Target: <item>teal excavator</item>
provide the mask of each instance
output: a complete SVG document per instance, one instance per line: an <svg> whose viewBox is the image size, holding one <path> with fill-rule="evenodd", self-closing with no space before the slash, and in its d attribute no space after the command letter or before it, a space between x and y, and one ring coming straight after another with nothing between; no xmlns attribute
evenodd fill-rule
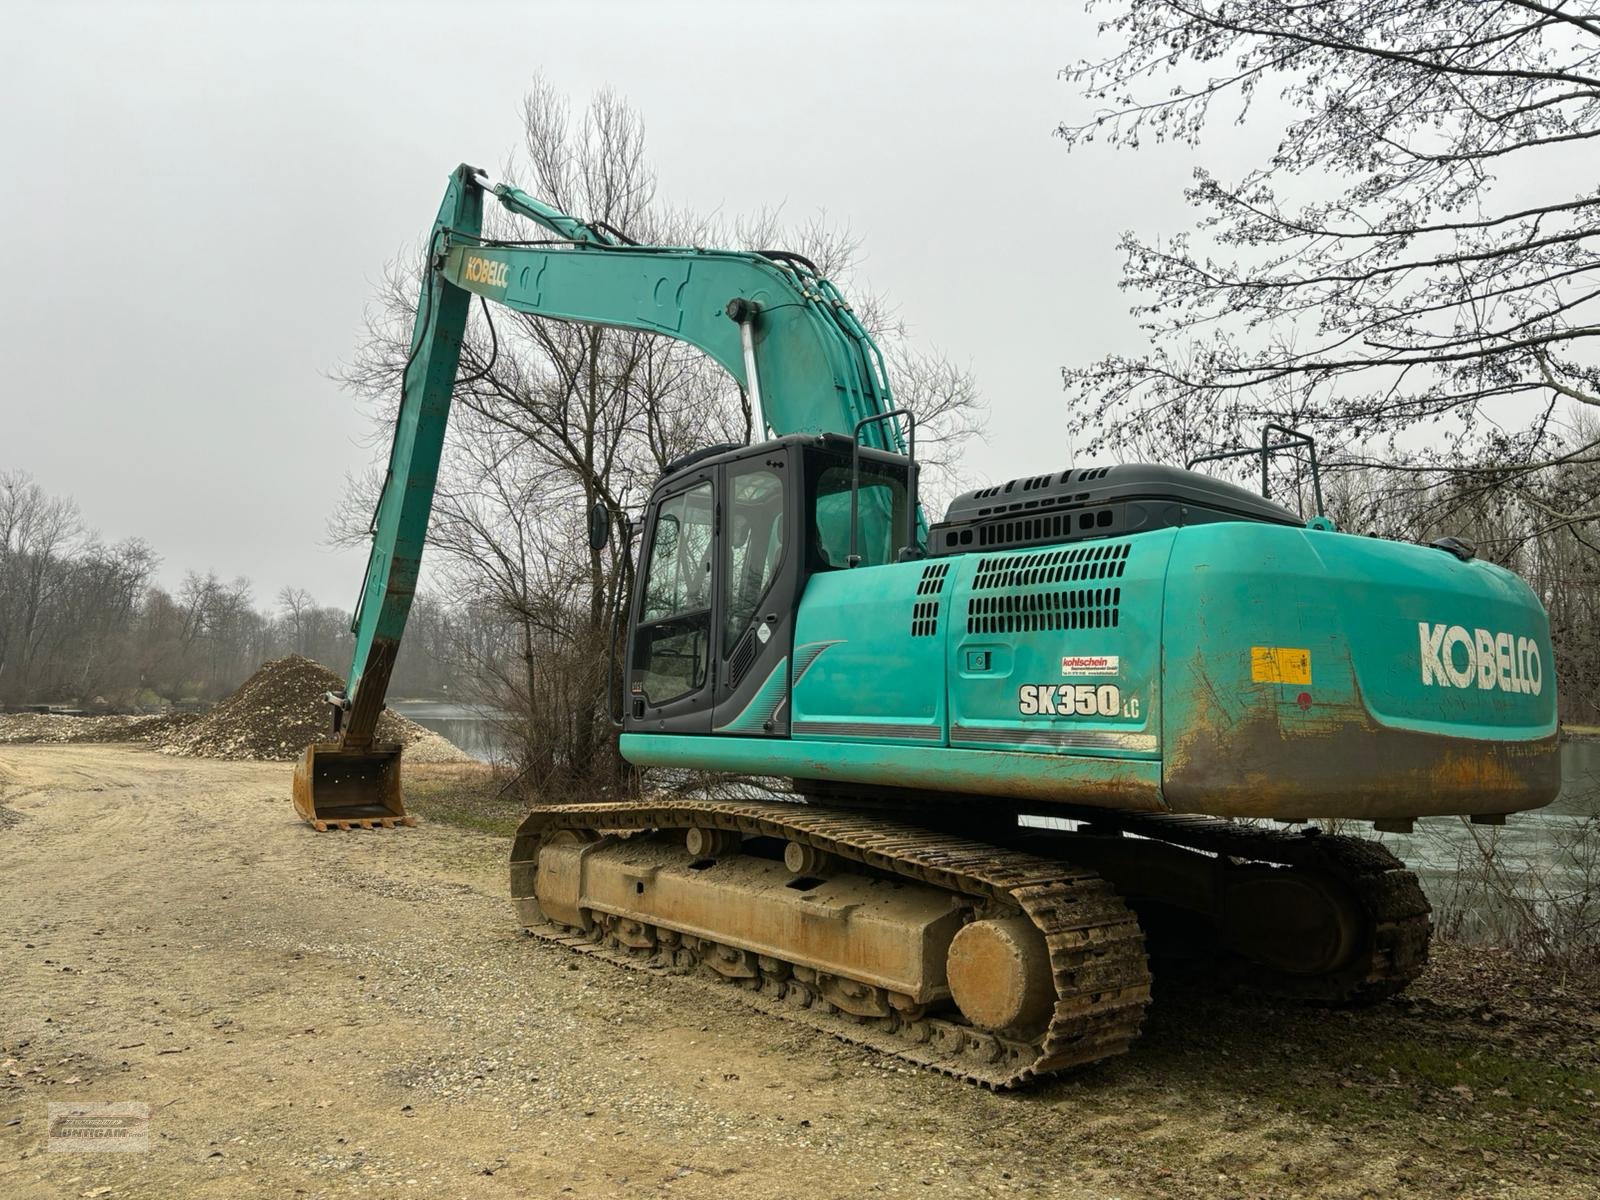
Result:
<svg viewBox="0 0 1600 1200"><path fill-rule="evenodd" d="M1323 832L1315 820L1338 817L1403 832L1419 817L1461 815L1489 824L1553 800L1561 785L1547 615L1528 585L1455 538L1424 546L1345 534L1265 498L1268 455L1305 440L1290 430L1262 435L1263 495L1184 468L1132 464L1054 470L965 493L931 524L919 510L914 415L894 404L882 356L842 295L800 254L639 245L605 223L580 221L464 165L454 173L434 228L344 694L333 696L335 740L310 747L294 778L295 808L317 829L404 824L399 747L375 741L376 723L414 593L471 296L522 313L657 333L699 347L743 388L769 441L707 447L669 466L649 497L621 653L621 754L634 764L792 780L792 797L702 800L663 796L535 806L513 840L510 894L529 932L619 963L724 980L756 1005L963 1079L1005 1088L1123 1051L1139 1031L1151 989L1145 938L1207 951L1216 971L1275 994L1328 1005L1369 1003L1401 990L1426 962L1430 911L1414 875L1379 842ZM553 236L516 242L482 235L485 194Z"/></svg>

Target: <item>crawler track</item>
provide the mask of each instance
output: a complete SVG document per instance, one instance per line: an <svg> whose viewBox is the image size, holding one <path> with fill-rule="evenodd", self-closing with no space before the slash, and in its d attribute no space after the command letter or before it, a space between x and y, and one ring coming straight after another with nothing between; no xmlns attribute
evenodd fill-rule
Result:
<svg viewBox="0 0 1600 1200"><path fill-rule="evenodd" d="M1113 828L1188 848L1246 861L1269 863L1310 872L1347 890L1369 922L1361 947L1346 967L1326 975L1294 976L1245 963L1242 982L1259 990L1293 999L1322 1004L1360 1005L1373 1003L1402 991L1425 968L1431 934L1431 908L1414 873L1380 843L1367 839L1324 834L1314 827L1301 831L1263 829L1205 816L1074 811L1102 828Z"/></svg>
<svg viewBox="0 0 1600 1200"><path fill-rule="evenodd" d="M1092 871L860 811L786 803L680 801L538 807L521 823L512 852L510 891L530 933L633 967L679 973L701 968L700 951L683 941L666 938L656 950L633 950L607 937L603 922L582 930L550 923L533 897L541 841L561 829L610 833L701 827L796 841L862 867L970 897L976 910L1027 915L1045 936L1056 992L1054 1011L1043 1033L1025 1041L975 1028L954 1014L861 1018L835 1009L815 987L785 970L768 970L735 991L756 1006L941 1072L996 1089L1018 1087L1046 1075L1123 1053L1139 1032L1150 993L1150 978L1138 921L1111 888Z"/></svg>

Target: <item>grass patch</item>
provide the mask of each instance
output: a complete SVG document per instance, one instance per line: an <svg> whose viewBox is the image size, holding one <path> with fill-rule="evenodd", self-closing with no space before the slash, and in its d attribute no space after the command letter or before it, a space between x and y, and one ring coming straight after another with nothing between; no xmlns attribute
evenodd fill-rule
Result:
<svg viewBox="0 0 1600 1200"><path fill-rule="evenodd" d="M505 838L512 838L527 808L514 787L501 792L509 778L487 764L419 764L405 767L404 787L407 809L420 818Z"/></svg>
<svg viewBox="0 0 1600 1200"><path fill-rule="evenodd" d="M1547 1047L1475 1041L1469 1032L1370 1013L1355 1025L1362 1027L1356 1037L1337 1036L1338 1024L1297 1033L1304 1043L1291 1053L1258 1047L1255 1056L1238 1046L1233 1057L1240 1061L1238 1082L1258 1098L1328 1131L1361 1131L1361 1137L1409 1147L1420 1133L1502 1154L1582 1150L1592 1154L1596 1144L1600 1069L1587 1062L1574 1063Z"/></svg>
<svg viewBox="0 0 1600 1200"><path fill-rule="evenodd" d="M1125 1064L1153 1111L1176 1115L1203 1096L1227 1124L1234 1112L1246 1113L1261 1147L1282 1147L1285 1155L1302 1143L1347 1148L1362 1146L1409 1163L1403 1169L1439 1185L1434 1195L1465 1194L1512 1169L1530 1176L1529 1195L1563 1196L1578 1193L1532 1185L1531 1176L1554 1182L1580 1164L1600 1168L1600 1053L1591 1032L1597 1010L1586 989L1557 990L1544 975L1508 955L1448 947L1407 998L1360 1010L1330 1011L1289 1005L1210 985L1203 974L1157 974L1157 995L1143 1039ZM1166 1165L1178 1170L1180 1156L1163 1153Z"/></svg>
<svg viewBox="0 0 1600 1200"><path fill-rule="evenodd" d="M1375 1045L1370 1066L1377 1075L1390 1070L1414 1086L1427 1086L1453 1093L1464 1086L1472 1092L1473 1102L1492 1116L1496 1111L1523 1111L1531 1104L1553 1117L1592 1119L1591 1096L1600 1095L1600 1070L1582 1068L1555 1061L1515 1057L1492 1047L1454 1047L1404 1040Z"/></svg>

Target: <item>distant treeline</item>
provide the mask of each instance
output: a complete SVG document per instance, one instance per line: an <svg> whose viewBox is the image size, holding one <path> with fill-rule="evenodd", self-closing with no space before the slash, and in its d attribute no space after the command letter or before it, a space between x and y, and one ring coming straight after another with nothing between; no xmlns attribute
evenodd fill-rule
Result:
<svg viewBox="0 0 1600 1200"><path fill-rule="evenodd" d="M271 608L258 606L247 578L220 581L214 573L189 572L174 592L152 582L160 558L142 538L107 544L88 532L72 499L50 495L22 472L0 473L0 705L40 703L150 707L188 699L211 701L229 694L265 660L296 652L344 673L352 654L349 612L316 605L304 590L285 587ZM439 697L457 693L449 648L472 621L424 596L416 602L391 687L391 695Z"/></svg>

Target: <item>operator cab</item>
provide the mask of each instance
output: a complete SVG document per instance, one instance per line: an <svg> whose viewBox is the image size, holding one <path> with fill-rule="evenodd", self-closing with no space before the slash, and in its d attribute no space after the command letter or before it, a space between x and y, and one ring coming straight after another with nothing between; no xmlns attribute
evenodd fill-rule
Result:
<svg viewBox="0 0 1600 1200"><path fill-rule="evenodd" d="M628 732L729 733L788 736L788 679L779 668L792 648L794 617L807 579L813 574L849 568L853 552L859 566L876 566L921 553L907 533L915 529L914 465L908 456L852 445L851 439L835 435L793 435L755 446L714 447L677 461L657 485L649 502L629 622L624 727ZM770 703L756 702L764 689L771 691ZM851 534L852 504L856 512L854 549Z"/></svg>

